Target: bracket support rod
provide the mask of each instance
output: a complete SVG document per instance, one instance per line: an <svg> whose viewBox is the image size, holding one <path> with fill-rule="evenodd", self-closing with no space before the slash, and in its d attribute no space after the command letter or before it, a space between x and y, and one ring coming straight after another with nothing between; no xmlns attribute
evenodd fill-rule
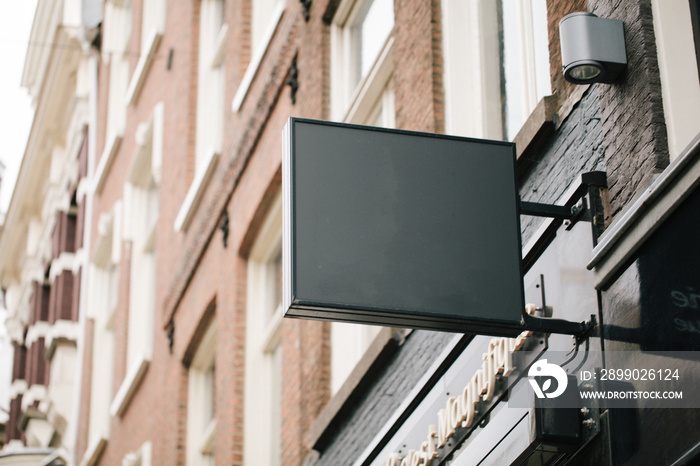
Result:
<svg viewBox="0 0 700 466"><path fill-rule="evenodd" d="M575 220L584 208L578 204L571 206L563 206L548 204L521 201L520 206L520 211L521 215L554 218L564 220Z"/></svg>
<svg viewBox="0 0 700 466"><path fill-rule="evenodd" d="M597 321L596 316L592 314L588 321L580 322L575 322L551 318L534 316L523 311L521 322L524 328L531 331L542 333L550 333L572 335L580 342L586 339L597 325Z"/></svg>

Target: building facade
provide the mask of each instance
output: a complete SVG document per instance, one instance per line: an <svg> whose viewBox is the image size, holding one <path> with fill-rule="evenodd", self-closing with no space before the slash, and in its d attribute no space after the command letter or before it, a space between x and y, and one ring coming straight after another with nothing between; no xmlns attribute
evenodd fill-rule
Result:
<svg viewBox="0 0 700 466"><path fill-rule="evenodd" d="M517 343L490 337L282 318L282 131L290 116L515 142L521 200L570 206L584 197L597 216L565 225L561 220L521 216L525 300L561 319L577 322L595 316L598 326L577 341L566 335L527 333L517 346L542 354L624 352L696 351L697 270L686 263L700 254L691 238L671 240L697 223L700 105L697 1L522 0L504 1L418 0L107 0L100 2L56 0L39 4L31 37L56 47L29 49L24 80L36 102L37 114L0 241L0 266L15 354L12 397L5 455L35 452L45 464L204 465L394 465L566 463L577 464L669 464L697 457L698 410L596 410L575 419L581 442L533 438L529 424L540 419L527 408L509 408L505 394L526 384L500 374L493 389L477 396L470 421L448 422L457 398L494 348ZM627 67L613 84L573 85L563 78L558 23L565 15L583 10L624 22ZM592 359L570 365L586 371L601 364ZM678 279L663 289L659 275ZM659 254L672 260L653 262Z"/></svg>
<svg viewBox="0 0 700 466"><path fill-rule="evenodd" d="M1 279L8 315L5 323L13 348L12 378L4 447L0 455L1 464L40 464L61 464L73 442L78 404L77 393L79 369L78 344L80 337L80 312L85 284L84 266L87 255L84 240L87 211L86 194L88 190L87 165L91 100L90 45L96 24L90 12L90 2L57 2L45 2L36 12L24 68L22 83L31 96L35 114L23 161L2 229L0 244Z"/></svg>

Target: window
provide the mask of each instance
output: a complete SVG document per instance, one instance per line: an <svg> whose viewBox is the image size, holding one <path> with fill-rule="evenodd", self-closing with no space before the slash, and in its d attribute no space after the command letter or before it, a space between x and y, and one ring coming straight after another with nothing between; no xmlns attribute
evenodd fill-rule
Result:
<svg viewBox="0 0 700 466"><path fill-rule="evenodd" d="M248 268L246 352L244 456L246 465L265 466L275 466L280 464L282 379L282 350L281 339L282 317L281 303L282 291L282 256L281 252L282 208L281 197L278 197L262 227L249 258Z"/></svg>
<svg viewBox="0 0 700 466"><path fill-rule="evenodd" d="M112 0L105 3L105 34L102 55L105 62L109 64L109 75L108 80L109 84L107 108L106 139L108 147L116 137L123 135L126 121L126 94L129 81L129 42L132 18L131 9L131 0Z"/></svg>
<svg viewBox="0 0 700 466"><path fill-rule="evenodd" d="M89 415L89 455L100 450L100 446L109 438L111 420L109 410L113 389L114 355L114 317L116 308L119 303L119 266L121 251L121 225L122 201L117 201L110 212L101 216L98 223L98 238L90 270L88 293L89 305L87 309L87 318L93 321L90 406Z"/></svg>
<svg viewBox="0 0 700 466"><path fill-rule="evenodd" d="M392 56L394 16L394 7L393 0L346 0L340 4L334 18L331 33L332 60L331 65L331 119L362 124L376 124L389 127L394 127L394 95L391 83L392 69Z"/></svg>
<svg viewBox="0 0 700 466"><path fill-rule="evenodd" d="M175 221L175 231L186 230L213 172L222 148L224 100L224 50L228 28L225 22L225 0L202 0L200 6L198 74L195 157L195 165L194 178Z"/></svg>
<svg viewBox="0 0 700 466"><path fill-rule="evenodd" d="M546 0L482 1L442 0L443 40L446 127L447 133L475 137L512 140L541 99L551 93L548 40Z"/></svg>
<svg viewBox="0 0 700 466"><path fill-rule="evenodd" d="M227 30L224 15L224 0L202 0L200 13L199 40L198 83L195 173L205 168L206 163L212 152L219 152L221 148L221 140L223 129L223 101L224 77L223 58L224 36Z"/></svg>
<svg viewBox="0 0 700 466"><path fill-rule="evenodd" d="M188 388L188 417L187 440L187 466L211 466L215 464L214 457L214 450L216 423L216 390L215 386L216 376L215 362L216 348L216 329L215 320L212 320L207 329L205 334L200 343L189 367Z"/></svg>
<svg viewBox="0 0 700 466"><path fill-rule="evenodd" d="M238 112L244 100L274 33L284 11L285 5L285 0L249 0L252 12L251 18L250 48L252 53L250 61L232 102L232 111Z"/></svg>
<svg viewBox="0 0 700 466"><path fill-rule="evenodd" d="M155 33L162 34L165 29L166 0L144 0L142 8L141 41L141 47L142 53L148 49L150 39Z"/></svg>
<svg viewBox="0 0 700 466"><path fill-rule="evenodd" d="M280 0L252 0L251 49L254 55L262 53L258 51L266 47L270 39L268 30L276 19L275 10L282 1Z"/></svg>
<svg viewBox="0 0 700 466"><path fill-rule="evenodd" d="M152 444L150 441L145 443L136 451L128 453L125 455L122 461L122 466L152 466Z"/></svg>
<svg viewBox="0 0 700 466"><path fill-rule="evenodd" d="M676 0L672 1L652 1L654 27L658 56L665 120L671 159L676 158L700 131L700 89L699 66L694 66L700 61L698 46L700 42L700 21L698 17L698 0Z"/></svg>
<svg viewBox="0 0 700 466"><path fill-rule="evenodd" d="M331 47L333 52L331 60L331 118L345 122L395 128L395 107L392 77L393 69L392 60L394 16L394 0L346 0L340 4L334 17L331 32ZM333 322L331 326L331 393L336 394L380 330L380 327Z"/></svg>
<svg viewBox="0 0 700 466"><path fill-rule="evenodd" d="M143 2L141 13L140 49L139 60L135 68L129 85L126 94L126 99L128 103L134 103L138 98L154 59L165 29L165 0L149 0Z"/></svg>
<svg viewBox="0 0 700 466"><path fill-rule="evenodd" d="M150 119L137 128L137 149L131 165L128 182L125 186L124 195L126 211L124 217L124 239L132 241L129 277L129 307L126 362L127 373L117 393L112 408L112 412L122 416L144 376L152 358L155 310L156 261L154 248L156 229L159 212L159 198L160 160L162 160L162 138L163 104L159 103L155 107Z"/></svg>

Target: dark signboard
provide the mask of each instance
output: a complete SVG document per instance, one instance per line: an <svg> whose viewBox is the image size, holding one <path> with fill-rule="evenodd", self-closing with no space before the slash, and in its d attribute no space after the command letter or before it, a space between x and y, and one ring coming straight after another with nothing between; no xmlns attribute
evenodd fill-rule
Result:
<svg viewBox="0 0 700 466"><path fill-rule="evenodd" d="M643 350L656 351L700 351L700 268L697 263L700 258L700 243L697 238L700 227L700 189L696 189L658 230L645 243L640 249L638 255L638 269L640 284L641 321L642 337L640 342Z"/></svg>
<svg viewBox="0 0 700 466"><path fill-rule="evenodd" d="M604 333L607 340L638 345L641 350L650 352L663 351L677 351L679 357L685 357L682 352L700 351L700 269L698 262L700 255L700 243L697 238L700 227L700 189L696 188L643 243L630 259L625 269L605 291L605 318ZM606 343L606 348L623 349L628 347ZM687 357L694 357L688 352Z"/></svg>
<svg viewBox="0 0 700 466"><path fill-rule="evenodd" d="M524 308L519 217L519 198L516 188L515 149L512 143L489 141L291 118L285 128L283 166L284 230L284 316L381 325L512 336L523 330L519 321Z"/></svg>

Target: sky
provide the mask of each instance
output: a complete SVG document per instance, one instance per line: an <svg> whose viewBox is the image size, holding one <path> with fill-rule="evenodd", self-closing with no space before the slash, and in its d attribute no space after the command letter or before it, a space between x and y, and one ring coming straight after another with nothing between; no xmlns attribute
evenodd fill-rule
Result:
<svg viewBox="0 0 700 466"><path fill-rule="evenodd" d="M33 117L33 111L27 91L20 86L25 57L36 4L36 0L0 0L0 62L3 68L0 77L0 161L5 167L0 188L0 212L6 212L10 202L13 187L21 163Z"/></svg>
<svg viewBox="0 0 700 466"><path fill-rule="evenodd" d="M2 66L0 76L0 162L5 166L0 187L0 213L6 212L9 205L15 180L20 167L33 117L33 111L28 93L20 85L28 41L37 0L0 0L0 62ZM0 296L0 423L7 419L6 411L9 407L9 386L11 378L12 351L8 351L9 340L4 327L6 313Z"/></svg>

